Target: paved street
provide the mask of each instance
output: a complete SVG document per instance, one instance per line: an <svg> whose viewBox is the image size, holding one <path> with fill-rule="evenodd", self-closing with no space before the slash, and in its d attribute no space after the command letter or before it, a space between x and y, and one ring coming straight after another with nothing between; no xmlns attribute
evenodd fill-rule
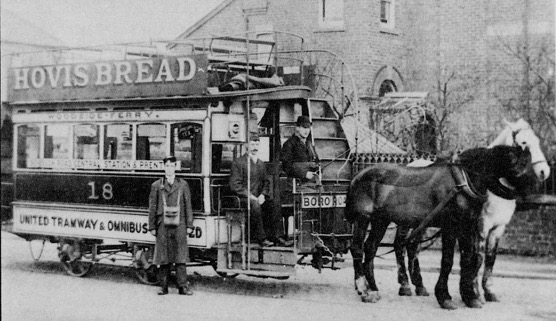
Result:
<svg viewBox="0 0 556 321"><path fill-rule="evenodd" d="M389 258L378 261L377 278L383 299L374 305L361 303L353 288L351 262L346 262L340 271L324 270L322 274L309 267L299 267L296 276L284 281L239 276L236 280L219 278L210 268L192 268L188 271L195 293L193 297L186 297L175 294L175 290L165 297L156 296L157 288L141 284L136 280L132 270L124 265L98 264L84 279L67 276L57 260L55 244L47 244L40 261L35 262L31 259L27 242L13 235L2 231L2 320L236 320L406 320L556 320L556 277L552 277L553 265L547 262L518 261L520 268L537 271L533 278L501 277L495 278L495 288L503 302L487 304L480 310L465 308L460 299L457 286L459 275L451 275L450 287L452 295L460 308L454 311L441 310L433 297L399 297L394 266ZM425 283L431 293L438 274L432 270L423 274ZM424 254L424 261L433 260L433 255ZM503 271L503 259L498 267Z"/></svg>

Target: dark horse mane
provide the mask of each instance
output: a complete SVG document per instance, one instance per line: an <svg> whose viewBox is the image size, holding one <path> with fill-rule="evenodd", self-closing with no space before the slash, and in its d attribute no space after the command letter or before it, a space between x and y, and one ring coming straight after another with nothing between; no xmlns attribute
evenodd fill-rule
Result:
<svg viewBox="0 0 556 321"><path fill-rule="evenodd" d="M513 198L528 194L538 186L538 181L533 170L531 160L531 155L528 149L524 149L518 146L507 146L502 145L489 148L475 148L466 150L459 154L453 164L460 166L469 173L488 173L487 185L489 190L497 192L507 198ZM500 178L504 178L506 183L513 188L509 189L500 184ZM505 164L498 162L493 162L493 160L509 159L509 164ZM438 164L442 164L445 160Z"/></svg>

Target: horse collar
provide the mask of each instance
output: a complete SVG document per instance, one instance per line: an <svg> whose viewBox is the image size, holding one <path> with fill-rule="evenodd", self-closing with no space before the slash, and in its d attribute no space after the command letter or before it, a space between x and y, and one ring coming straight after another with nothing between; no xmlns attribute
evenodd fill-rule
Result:
<svg viewBox="0 0 556 321"><path fill-rule="evenodd" d="M481 194L471 185L469 181L468 174L461 168L457 166L451 166L452 172L453 177L456 183L456 187L464 192L473 199L477 199L484 202L487 198L487 193Z"/></svg>
<svg viewBox="0 0 556 321"><path fill-rule="evenodd" d="M492 185L488 187L489 192L490 191L497 196L507 200L512 200L516 199L515 187L511 186L511 184L504 178L500 178L497 182L497 183Z"/></svg>

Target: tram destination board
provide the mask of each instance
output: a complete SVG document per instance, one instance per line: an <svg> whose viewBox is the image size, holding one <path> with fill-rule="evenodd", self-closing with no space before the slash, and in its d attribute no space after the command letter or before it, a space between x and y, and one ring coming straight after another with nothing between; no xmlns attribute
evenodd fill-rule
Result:
<svg viewBox="0 0 556 321"><path fill-rule="evenodd" d="M314 194L303 194L301 200L301 204L302 208L328 208L345 207L346 194L320 194L316 193Z"/></svg>

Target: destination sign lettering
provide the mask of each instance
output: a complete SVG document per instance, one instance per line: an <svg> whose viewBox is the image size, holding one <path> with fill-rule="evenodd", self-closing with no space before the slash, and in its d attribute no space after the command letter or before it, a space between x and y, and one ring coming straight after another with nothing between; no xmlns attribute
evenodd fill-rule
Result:
<svg viewBox="0 0 556 321"><path fill-rule="evenodd" d="M302 205L301 203L302 208L324 208L341 207L345 207L346 194L330 195L308 194L303 194L302 197Z"/></svg>
<svg viewBox="0 0 556 321"><path fill-rule="evenodd" d="M109 160L87 159L52 159L48 158L36 159L27 159L27 168L42 168L65 169L100 169L123 170L163 170L164 166L163 162L159 160L154 161L150 160ZM181 168L181 161L177 161L177 168Z"/></svg>
<svg viewBox="0 0 556 321"><path fill-rule="evenodd" d="M105 98L154 97L185 95L199 95L205 92L207 85L207 60L206 55L192 55L183 57L159 57L143 59L89 63L67 64L13 68L9 70L8 100L12 102L33 101L48 101L81 100Z"/></svg>
<svg viewBox="0 0 556 321"><path fill-rule="evenodd" d="M197 119L201 120L206 117L206 112L202 110L174 110L172 111L132 111L134 112L124 111L80 112L56 112L34 113L18 113L13 115L14 122L21 123L52 122L103 122L126 121L143 121L154 120L158 121L169 120Z"/></svg>

